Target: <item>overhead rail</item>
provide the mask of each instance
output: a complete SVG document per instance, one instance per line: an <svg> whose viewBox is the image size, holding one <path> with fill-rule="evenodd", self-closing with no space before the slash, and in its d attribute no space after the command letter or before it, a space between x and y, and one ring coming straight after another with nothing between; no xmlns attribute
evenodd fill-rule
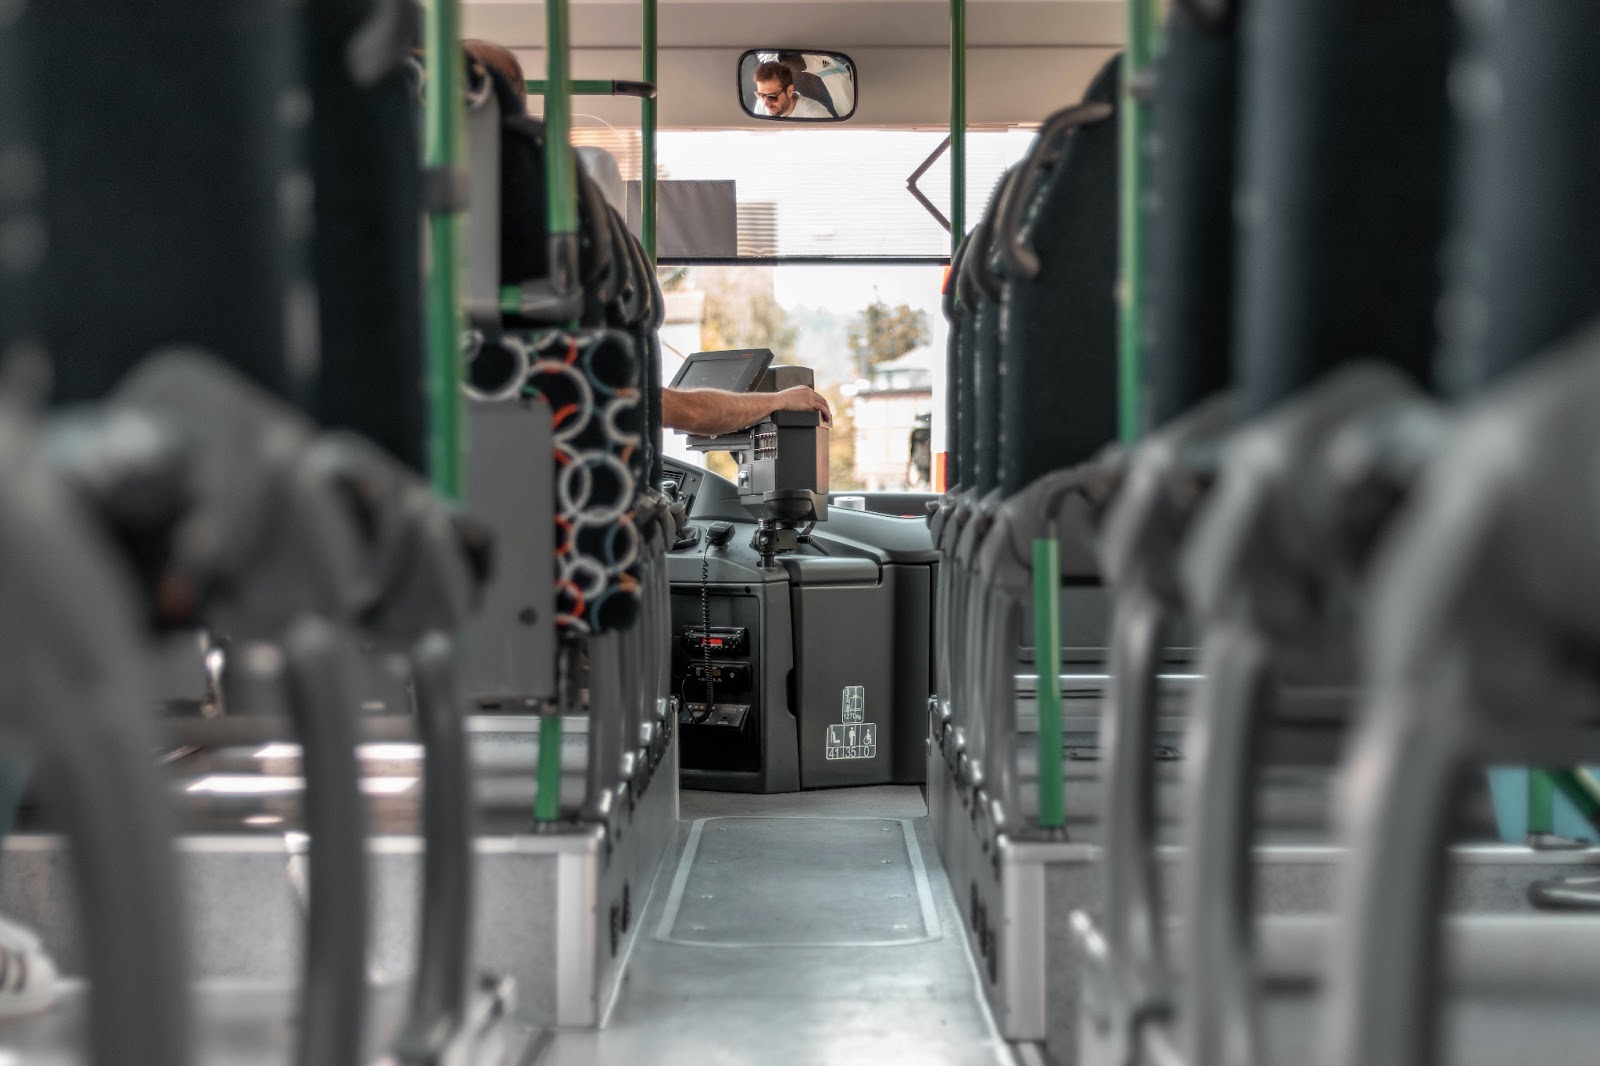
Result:
<svg viewBox="0 0 1600 1066"><path fill-rule="evenodd" d="M573 80L569 82L571 95L576 96L619 96L643 99L654 99L657 91L655 85L648 81L590 79L586 80ZM527 80L524 85L530 94L544 96L548 91L549 82L542 80Z"/></svg>

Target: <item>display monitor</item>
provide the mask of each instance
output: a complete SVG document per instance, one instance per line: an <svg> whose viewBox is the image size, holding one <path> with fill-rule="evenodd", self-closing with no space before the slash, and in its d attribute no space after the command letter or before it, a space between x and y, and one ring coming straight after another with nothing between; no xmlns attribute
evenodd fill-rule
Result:
<svg viewBox="0 0 1600 1066"><path fill-rule="evenodd" d="M755 389L772 363L773 353L768 349L738 350L694 353L688 356L668 387L676 389L719 389L735 392L749 392Z"/></svg>

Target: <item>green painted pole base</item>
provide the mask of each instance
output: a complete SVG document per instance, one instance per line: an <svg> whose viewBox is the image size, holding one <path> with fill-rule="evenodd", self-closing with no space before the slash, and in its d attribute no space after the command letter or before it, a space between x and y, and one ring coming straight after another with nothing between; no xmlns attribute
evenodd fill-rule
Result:
<svg viewBox="0 0 1600 1066"><path fill-rule="evenodd" d="M1555 788L1551 775L1543 770L1530 770L1528 777L1528 832L1530 836L1546 836L1554 833L1554 800Z"/></svg>
<svg viewBox="0 0 1600 1066"><path fill-rule="evenodd" d="M552 712L540 720L538 759L534 816L536 820L542 822L554 822L561 818L561 804L560 800L563 729L561 716Z"/></svg>

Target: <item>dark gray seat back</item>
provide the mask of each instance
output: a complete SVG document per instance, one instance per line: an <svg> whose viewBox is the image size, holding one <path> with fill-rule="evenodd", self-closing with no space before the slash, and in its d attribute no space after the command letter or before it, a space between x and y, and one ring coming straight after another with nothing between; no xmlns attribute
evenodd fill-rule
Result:
<svg viewBox="0 0 1600 1066"><path fill-rule="evenodd" d="M1236 372L1249 413L1265 411L1337 366L1360 359L1390 364L1428 386L1437 338L1437 304L1442 285L1440 255L1449 206L1451 115L1445 87L1456 35L1451 0L1359 0L1347 3L1259 3L1247 12L1246 136L1240 198L1243 233L1237 300Z"/></svg>
<svg viewBox="0 0 1600 1066"><path fill-rule="evenodd" d="M278 4L257 0L201 10L177 3L131 7L65 0L23 6L17 29L31 44L23 63L21 89L38 120L45 247L34 334L48 351L55 373L54 399L61 403L104 397L127 370L155 349L178 346L212 350L273 393L304 407L313 399L320 368L316 300L309 271L314 190L303 152L312 109L299 62L297 25Z"/></svg>
<svg viewBox="0 0 1600 1066"><path fill-rule="evenodd" d="M1439 374L1450 390L1460 393L1478 392L1521 363L1544 354L1600 314L1600 200L1593 177L1600 172L1600 138L1594 135L1594 117L1600 107L1600 83L1594 76L1592 58L1600 47L1600 13L1590 5L1548 0L1525 0L1504 11L1491 11L1467 23L1467 46L1459 81L1466 142L1460 164L1462 217L1447 261L1451 287L1442 318L1447 327Z"/></svg>
<svg viewBox="0 0 1600 1066"><path fill-rule="evenodd" d="M1144 321L1145 390L1143 422L1152 431L1230 386L1236 252L1234 210L1239 138L1239 66L1242 48L1233 11L1221 26L1203 26L1179 3L1167 22L1167 43L1159 60L1153 115L1153 142L1158 156L1153 171L1155 194L1149 206L1151 283L1149 309Z"/></svg>
<svg viewBox="0 0 1600 1066"><path fill-rule="evenodd" d="M1019 179L1009 194L1023 199L1008 212L1018 230L997 234L990 259L1006 278L1000 315L998 487L1009 497L1048 472L1084 462L1117 436L1117 307L1119 135L1115 115L1120 92L1120 55L1099 73L1085 94L1084 104L1105 107L1053 139L1041 134L1024 169L1038 180ZM1018 263L1011 253L1019 240L1032 250L1036 263Z"/></svg>
<svg viewBox="0 0 1600 1066"><path fill-rule="evenodd" d="M421 230L422 198L421 150L414 120L413 89L398 52L376 57L384 65L363 73L360 82L350 58L353 43L376 6L369 0L329 0L318 4L307 19L307 55L312 108L309 160L315 187L314 259L321 341L321 375L309 410L325 427L349 429L373 441L418 472L427 471L428 426L423 339Z"/></svg>
<svg viewBox="0 0 1600 1066"><path fill-rule="evenodd" d="M963 375L963 386L970 384L969 424L971 428L971 462L965 484L981 497L998 486L1000 422L1000 305L1003 281L988 267L998 211L1018 170L1014 167L1000 178L979 222L969 236L971 251L964 257L958 298L963 304L962 343L970 346L971 375Z"/></svg>
<svg viewBox="0 0 1600 1066"><path fill-rule="evenodd" d="M954 491L961 483L963 471L961 453L967 429L963 423L964 405L961 392L965 387L961 341L965 309L957 299L958 279L970 241L969 237L962 240L954 251L941 300L941 310L948 324L946 351L945 432L945 488Z"/></svg>

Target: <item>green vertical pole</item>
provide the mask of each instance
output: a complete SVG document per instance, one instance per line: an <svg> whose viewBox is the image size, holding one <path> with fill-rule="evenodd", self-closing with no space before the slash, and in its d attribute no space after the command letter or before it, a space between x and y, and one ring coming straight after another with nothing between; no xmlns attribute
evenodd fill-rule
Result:
<svg viewBox="0 0 1600 1066"><path fill-rule="evenodd" d="M463 490L461 453L462 411L459 280L462 245L459 215L455 204L440 204L429 214L430 262L425 301L428 348L427 390L430 413L429 465L433 488L446 498L459 499ZM448 175L453 185L462 157L463 63L460 45L458 0L433 0L428 8L425 36L428 91L425 106L425 163L431 174Z"/></svg>
<svg viewBox="0 0 1600 1066"><path fill-rule="evenodd" d="M570 67L570 38L567 0L547 0L547 63L544 117L547 141L547 225L550 243L552 276L559 291L568 291L577 285L579 219L577 197L576 157L571 144L572 85Z"/></svg>
<svg viewBox="0 0 1600 1066"><path fill-rule="evenodd" d="M563 732L561 716L558 711L546 714L540 719L539 746L535 801L535 819L541 822L553 822L560 818L560 774Z"/></svg>
<svg viewBox="0 0 1600 1066"><path fill-rule="evenodd" d="M950 145L951 169L951 202L950 209L952 258L965 235L966 155L966 0L950 0L951 37L950 46L951 93Z"/></svg>
<svg viewBox="0 0 1600 1066"><path fill-rule="evenodd" d="M1126 0L1128 40L1122 68L1121 225L1119 432L1124 445L1138 441L1143 429L1143 400L1142 317L1146 301L1147 247L1143 206L1147 195L1149 172L1144 150L1150 124L1151 106L1144 90L1153 64L1159 35L1158 0Z"/></svg>
<svg viewBox="0 0 1600 1066"><path fill-rule="evenodd" d="M1032 549L1034 640L1037 676L1037 764L1039 827L1048 830L1063 829L1065 824L1062 701L1060 686L1059 541L1053 537L1034 539Z"/></svg>
<svg viewBox="0 0 1600 1066"><path fill-rule="evenodd" d="M577 285L578 247L578 219L576 159L570 142L571 106L570 42L567 0L546 0L547 30L547 89L545 97L547 222L549 233L552 277L559 289ZM560 818L562 731L561 708L555 707L541 719L534 816L538 822L552 822Z"/></svg>
<svg viewBox="0 0 1600 1066"><path fill-rule="evenodd" d="M641 101L641 129L642 151L641 180L641 242L653 267L657 258L657 147L658 103L657 98L651 97ZM642 0L642 80L652 85L657 85L658 67L658 0Z"/></svg>
<svg viewBox="0 0 1600 1066"><path fill-rule="evenodd" d="M1551 775L1543 770L1531 769L1528 774L1528 836L1548 836L1554 834L1554 802L1555 786Z"/></svg>
<svg viewBox="0 0 1600 1066"><path fill-rule="evenodd" d="M571 145L571 94L569 18L566 0L552 0L546 4L547 24L547 89L544 112L547 135L547 224L551 236L566 235L575 238L578 228L576 185L576 160Z"/></svg>

